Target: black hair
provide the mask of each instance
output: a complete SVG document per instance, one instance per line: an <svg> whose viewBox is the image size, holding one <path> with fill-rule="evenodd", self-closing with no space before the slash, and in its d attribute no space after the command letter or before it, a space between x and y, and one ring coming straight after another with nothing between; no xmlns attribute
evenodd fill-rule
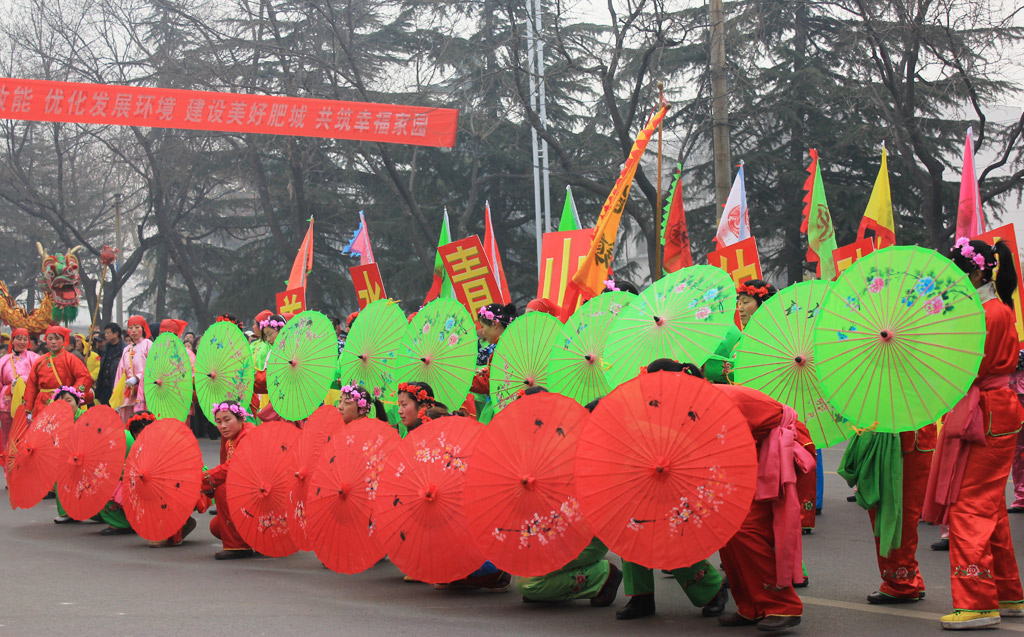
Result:
<svg viewBox="0 0 1024 637"><path fill-rule="evenodd" d="M623 291L638 295L639 291L637 287L627 280L621 280L617 279L613 281L614 285L614 290L610 288L604 289L601 293L613 291Z"/></svg>
<svg viewBox="0 0 1024 637"><path fill-rule="evenodd" d="M118 336L122 336L122 329L117 323L111 322L104 326L104 331L109 330Z"/></svg>
<svg viewBox="0 0 1024 637"><path fill-rule="evenodd" d="M133 414L128 421L128 430L134 439L150 424L156 421L156 415L146 409Z"/></svg>
<svg viewBox="0 0 1024 637"><path fill-rule="evenodd" d="M646 366L647 373L654 373L663 371L674 372L682 372L703 380L704 376L699 367L691 363L683 363L667 358L661 358L653 361Z"/></svg>
<svg viewBox="0 0 1024 637"><path fill-rule="evenodd" d="M584 407L591 413L595 410L602 398L603 397L599 397L594 399L588 403Z"/></svg>
<svg viewBox="0 0 1024 637"><path fill-rule="evenodd" d="M399 393L405 393L409 395L417 405L421 406L425 404L431 405L436 404L440 404L434 397L434 392L431 386L427 383L419 381L414 381L403 384L416 388L424 390L427 394L429 398L428 400L421 403L414 395L406 391L399 390Z"/></svg>
<svg viewBox="0 0 1024 637"><path fill-rule="evenodd" d="M336 328L340 326L341 324L341 319L337 317L331 317L331 321L332 325Z"/></svg>
<svg viewBox="0 0 1024 637"><path fill-rule="evenodd" d="M543 393L549 393L549 391L546 387L537 385L529 387L524 390L524 396Z"/></svg>
<svg viewBox="0 0 1024 637"><path fill-rule="evenodd" d="M751 279L737 285L737 295L741 294L752 297L757 302L758 307L766 301L774 296L778 291L773 285L761 279ZM763 294L757 293L752 293L743 289L748 286L751 288L763 288L767 292Z"/></svg>
<svg viewBox="0 0 1024 637"><path fill-rule="evenodd" d="M954 246L951 251L952 260L963 272L970 274L976 270L981 270L983 282L993 281L993 274L995 270L995 278L994 283L997 294L1002 302L1012 308L1013 304L1012 296L1017 287L1017 276L1013 254L1008 245L1003 241L999 241L993 246L982 240L974 239L962 247ZM974 261L973 257L969 258L963 254L964 248L968 247L972 249L975 255L980 255L983 259L985 264L982 268Z"/></svg>
<svg viewBox="0 0 1024 637"><path fill-rule="evenodd" d="M493 321L480 315L480 322L490 326L495 322L497 322L506 327L517 317L517 309L515 304L511 304L504 305L497 303L491 303L482 308L479 313L488 312L494 315Z"/></svg>
<svg viewBox="0 0 1024 637"><path fill-rule="evenodd" d="M348 384L353 387L368 404L373 406L375 414L375 418L384 422L388 422L384 405L380 400L374 399L368 390L364 387L357 385L353 381Z"/></svg>

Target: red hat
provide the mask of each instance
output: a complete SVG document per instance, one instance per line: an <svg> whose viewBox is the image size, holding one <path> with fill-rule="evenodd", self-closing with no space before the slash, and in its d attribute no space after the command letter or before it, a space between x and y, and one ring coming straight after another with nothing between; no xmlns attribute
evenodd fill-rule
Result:
<svg viewBox="0 0 1024 637"><path fill-rule="evenodd" d="M8 353L11 353L13 350L13 342L15 337L19 336L23 336L30 337L28 330L24 328L15 328L12 332L10 336L10 341L8 347Z"/></svg>
<svg viewBox="0 0 1024 637"><path fill-rule="evenodd" d="M348 315L346 319L346 329L350 329L355 320L359 316L359 311L355 311Z"/></svg>
<svg viewBox="0 0 1024 637"><path fill-rule="evenodd" d="M166 332L174 334L181 338L189 322L177 319L163 319L160 324L160 333L164 333Z"/></svg>
<svg viewBox="0 0 1024 637"><path fill-rule="evenodd" d="M261 321L268 319L274 313L270 310L263 310L257 314L254 318L254 320L257 324Z"/></svg>
<svg viewBox="0 0 1024 637"><path fill-rule="evenodd" d="M67 344L71 333L69 329L59 325L51 325L45 330L45 335L55 334L59 336L63 339L64 343Z"/></svg>
<svg viewBox="0 0 1024 637"><path fill-rule="evenodd" d="M559 306L549 299L543 298L535 298L528 303L526 307L527 310L532 310L546 313L556 317L560 316L560 310Z"/></svg>
<svg viewBox="0 0 1024 637"><path fill-rule="evenodd" d="M127 326L138 325L142 327L146 338L152 338L151 333L148 322L141 316L134 315L129 318L127 322Z"/></svg>

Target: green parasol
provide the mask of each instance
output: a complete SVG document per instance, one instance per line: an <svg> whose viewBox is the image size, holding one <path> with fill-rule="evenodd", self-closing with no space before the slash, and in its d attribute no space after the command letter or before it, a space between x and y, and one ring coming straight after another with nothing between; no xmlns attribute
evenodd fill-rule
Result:
<svg viewBox="0 0 1024 637"><path fill-rule="evenodd" d="M514 320L502 334L495 348L490 367L490 393L495 414L519 397L518 392L532 386L546 386L548 381L549 356L562 325L558 319L544 312L531 312Z"/></svg>
<svg viewBox="0 0 1024 637"><path fill-rule="evenodd" d="M321 313L314 311L304 311L291 319L278 335L274 343L267 369L267 386L269 399L275 411L285 420L296 421L309 417L323 402L330 388L337 365L337 338L331 321Z"/></svg>
<svg viewBox="0 0 1024 637"><path fill-rule="evenodd" d="M603 355L607 340L617 317L622 310L636 299L636 295L623 291L604 292L591 299L575 311L561 328L551 352L551 358L548 369L548 388L552 391L569 397L584 405L599 397L606 395L612 388L606 377Z"/></svg>
<svg viewBox="0 0 1024 637"><path fill-rule="evenodd" d="M344 384L353 382L367 389L373 397L380 399L391 396L396 386L397 353L405 332L407 320L399 305L390 299L382 299L369 304L360 314L348 335L338 362L337 380Z"/></svg>
<svg viewBox="0 0 1024 637"><path fill-rule="evenodd" d="M699 265L681 269L666 276L653 284L619 314L608 337L604 358L611 365L606 377L612 387L637 376L641 368L657 358L668 358L701 366L712 355L733 322L735 307L735 287L730 276L718 267Z"/></svg>
<svg viewBox="0 0 1024 637"><path fill-rule="evenodd" d="M820 385L815 367L813 326L821 308L821 303L830 288L829 282L815 280L799 283L783 289L762 305L753 315L738 346L734 365L735 383L756 389L795 409L801 421L806 425L817 448L825 448L844 440L853 432L830 404Z"/></svg>
<svg viewBox="0 0 1024 637"><path fill-rule="evenodd" d="M453 410L461 406L468 394L475 370L476 356L476 335L474 323L468 312L458 301L443 298L432 301L422 308L408 325L399 350L398 361L399 368L398 379L404 382L420 381L428 383L434 391L435 398Z"/></svg>
<svg viewBox="0 0 1024 637"><path fill-rule="evenodd" d="M980 298L965 274L951 261L932 250L902 245L877 251L855 262L832 286L822 302L822 308L814 328L814 355L821 386L839 412L856 426L891 433L914 430L931 423L949 410L966 393L976 376L982 358L986 329Z"/></svg>
<svg viewBox="0 0 1024 637"><path fill-rule="evenodd" d="M248 405L252 397L254 381L254 366L248 342L241 330L232 323L224 321L216 323L206 330L198 344L195 368L195 389L200 407L209 421L213 422L214 418L211 409L213 404L235 399L244 406Z"/></svg>
<svg viewBox="0 0 1024 637"><path fill-rule="evenodd" d="M187 351L178 336L170 333L161 333L153 343L147 355L144 379L144 395L147 408L156 415L157 419L170 418L181 421L186 420L192 403L193 385L193 373L192 364Z"/></svg>

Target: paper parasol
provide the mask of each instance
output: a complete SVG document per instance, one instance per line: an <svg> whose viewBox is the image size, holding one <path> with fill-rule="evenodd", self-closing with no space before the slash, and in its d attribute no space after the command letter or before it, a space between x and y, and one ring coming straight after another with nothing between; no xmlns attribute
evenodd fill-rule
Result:
<svg viewBox="0 0 1024 637"><path fill-rule="evenodd" d="M50 403L40 412L35 415L13 459L7 478L8 484L8 496L12 508L31 508L41 501L44 496L53 489L62 457L60 450L61 438L74 423L74 409L65 401L59 400Z"/></svg>
<svg viewBox="0 0 1024 637"><path fill-rule="evenodd" d="M178 337L170 333L162 333L157 337L147 355L144 378L146 407L159 418L171 418L183 421L187 418L192 403L193 387L193 374L192 365L186 349Z"/></svg>
<svg viewBox="0 0 1024 637"><path fill-rule="evenodd" d="M535 386L546 387L550 354L562 324L558 319L544 312L531 312L515 319L503 333L495 348L490 367L490 392L496 413L518 398L519 391Z"/></svg>
<svg viewBox="0 0 1024 637"><path fill-rule="evenodd" d="M337 377L343 385L353 381L368 390L374 398L393 400L393 394L397 385L396 376L398 369L396 362L399 347L405 334L407 320L399 305L390 299L381 299L370 304L362 311L348 335L339 361Z"/></svg>
<svg viewBox="0 0 1024 637"><path fill-rule="evenodd" d="M125 429L118 414L108 406L100 405L88 409L62 436L60 446L63 457L57 476L57 495L67 515L77 520L86 520L98 514L109 501L121 476L125 462L127 447Z"/></svg>
<svg viewBox="0 0 1024 637"><path fill-rule="evenodd" d="M284 420L298 421L308 417L322 404L332 383L337 364L337 341L334 329L329 319L319 312L305 311L293 317L277 336L271 354L267 369L267 387L271 405Z"/></svg>
<svg viewBox="0 0 1024 637"><path fill-rule="evenodd" d="M233 399L243 405L248 405L252 396L254 381L254 367L250 348L247 339L234 323L224 321L216 323L206 330L198 344L195 365L195 390L200 407L210 422L214 420L212 409L213 404Z"/></svg>
<svg viewBox="0 0 1024 637"><path fill-rule="evenodd" d="M398 353L399 380L403 382L419 381L428 383L434 391L434 397L451 409L457 409L466 399L475 372L476 354L476 335L475 326L468 312L459 302L452 299L435 299L419 311L408 325Z"/></svg>

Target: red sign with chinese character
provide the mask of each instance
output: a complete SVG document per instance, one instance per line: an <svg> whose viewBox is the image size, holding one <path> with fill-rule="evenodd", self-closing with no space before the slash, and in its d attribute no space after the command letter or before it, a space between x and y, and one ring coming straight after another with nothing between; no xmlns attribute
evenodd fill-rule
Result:
<svg viewBox="0 0 1024 637"><path fill-rule="evenodd" d="M67 122L245 133L255 133L344 139L443 147L453 147L455 140L458 110L318 99L127 86L0 78L0 119Z"/></svg>
<svg viewBox="0 0 1024 637"><path fill-rule="evenodd" d="M972 238L982 240L992 244L999 240L1004 241L1014 256L1014 265L1016 269L1018 278L1018 285L1013 294L1013 303L1016 320L1016 327L1020 343L1024 344L1024 312L1022 312L1021 291L1024 286L1024 278L1022 274L1019 253L1013 224L1009 224L981 234Z"/></svg>
<svg viewBox="0 0 1024 637"><path fill-rule="evenodd" d="M383 281L376 263L349 268L355 290L357 294L360 311L374 301L386 298Z"/></svg>
<svg viewBox="0 0 1024 637"><path fill-rule="evenodd" d="M585 260L591 246L594 229L582 229L570 231L544 233L542 241L541 273L538 282L537 297L552 301L561 307L564 300L567 285L580 266ZM586 299L580 298L580 305Z"/></svg>
<svg viewBox="0 0 1024 637"><path fill-rule="evenodd" d="M296 288L281 292L276 294L276 304L278 313L288 317L299 313L305 310L305 288Z"/></svg>
<svg viewBox="0 0 1024 637"><path fill-rule="evenodd" d="M869 237L857 240L853 243L845 245L833 250L833 257L835 265L836 278L856 261L874 251L875 244L872 238Z"/></svg>
<svg viewBox="0 0 1024 637"><path fill-rule="evenodd" d="M475 322L478 322L478 310L489 304L501 301L501 295L494 276L484 253L482 244L477 236L471 236L437 248L458 299L469 311Z"/></svg>
<svg viewBox="0 0 1024 637"><path fill-rule="evenodd" d="M762 272L755 240L752 236L743 240L708 254L708 261L710 265L718 267L727 272L736 284L753 279L762 279Z"/></svg>

